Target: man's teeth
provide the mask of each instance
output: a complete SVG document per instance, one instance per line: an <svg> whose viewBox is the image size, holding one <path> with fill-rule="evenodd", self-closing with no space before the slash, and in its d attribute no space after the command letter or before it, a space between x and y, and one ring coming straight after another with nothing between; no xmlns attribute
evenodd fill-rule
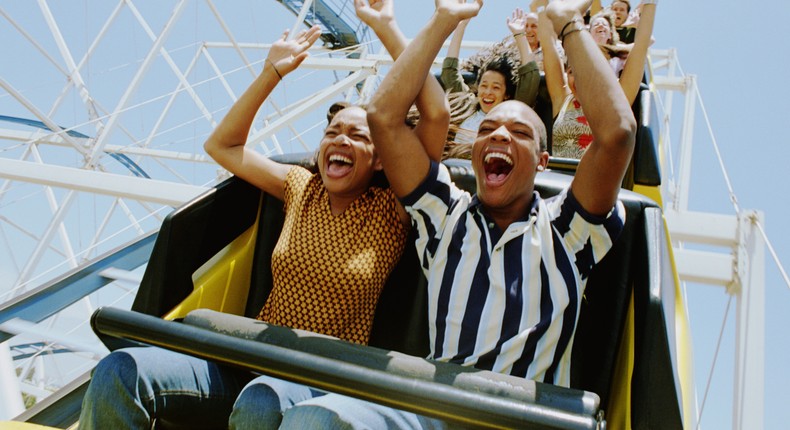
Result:
<svg viewBox="0 0 790 430"><path fill-rule="evenodd" d="M497 152L493 152L486 154L484 161L487 163L491 161L493 158L497 158L501 159L510 165L513 165L513 162L510 156L506 154Z"/></svg>
<svg viewBox="0 0 790 430"><path fill-rule="evenodd" d="M341 155L337 154L333 154L329 156L329 162L339 162L347 164L351 164L352 160L348 157Z"/></svg>

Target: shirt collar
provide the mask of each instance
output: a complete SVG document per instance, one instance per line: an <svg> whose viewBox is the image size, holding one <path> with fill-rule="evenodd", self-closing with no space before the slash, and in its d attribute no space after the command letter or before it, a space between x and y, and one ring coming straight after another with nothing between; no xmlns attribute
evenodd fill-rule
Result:
<svg viewBox="0 0 790 430"><path fill-rule="evenodd" d="M537 217L539 212L539 203L541 199L540 195L537 191L533 191L533 200L530 208L528 212L519 218L517 222L529 221L530 217L534 216ZM479 199L477 194L474 194L470 202L469 209L477 212L483 215L483 209L482 204Z"/></svg>

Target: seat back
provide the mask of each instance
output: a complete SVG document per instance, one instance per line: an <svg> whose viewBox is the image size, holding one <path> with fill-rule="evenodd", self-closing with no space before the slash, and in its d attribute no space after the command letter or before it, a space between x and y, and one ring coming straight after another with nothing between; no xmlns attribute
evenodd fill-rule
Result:
<svg viewBox="0 0 790 430"><path fill-rule="evenodd" d="M659 354L666 365L662 369L668 394L674 389L671 339L659 345L645 330L658 330L671 322L672 315L661 309L661 297L655 298L651 291L655 262L649 254L649 237L662 237L661 228L652 217L649 224L644 213L661 214L656 203L639 194L622 189L620 196L626 210L625 229L612 249L590 275L583 298L572 354L571 387L599 394L603 410L623 405L610 405L612 386L632 292L638 298L636 307L648 309L651 301L658 301L658 314L637 317L634 376L640 395L645 397L649 382L658 377L645 363ZM192 274L230 241L256 223L258 227L249 279L246 307L238 312L255 318L272 288L270 257L283 223L282 203L234 177L169 215L164 222L132 309L160 317L192 291ZM384 288L375 316L370 343L374 346L418 356L426 356L429 352L426 284L414 247L408 247ZM536 188L543 197L552 197L568 186L573 176L548 170L537 177ZM475 190L475 178L469 160L446 160L446 164L455 183L469 191ZM303 153L278 158L281 162L303 164L306 158ZM670 409L677 405L676 397L661 400ZM661 279L671 278L670 274L661 274Z"/></svg>

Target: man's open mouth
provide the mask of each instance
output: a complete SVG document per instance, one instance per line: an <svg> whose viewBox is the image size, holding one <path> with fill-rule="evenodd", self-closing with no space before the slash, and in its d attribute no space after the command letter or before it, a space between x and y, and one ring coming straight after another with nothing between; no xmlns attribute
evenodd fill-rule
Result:
<svg viewBox="0 0 790 430"><path fill-rule="evenodd" d="M484 160L484 170L487 182L492 185L502 183L507 177L513 169L513 162L511 157L507 154L499 152L490 152L485 155Z"/></svg>

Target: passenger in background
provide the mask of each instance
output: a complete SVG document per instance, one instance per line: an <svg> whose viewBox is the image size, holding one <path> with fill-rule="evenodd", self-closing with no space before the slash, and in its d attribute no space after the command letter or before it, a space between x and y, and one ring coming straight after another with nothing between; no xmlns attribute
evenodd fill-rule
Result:
<svg viewBox="0 0 790 430"><path fill-rule="evenodd" d="M462 41L469 19L459 23L454 32L443 63L441 77L442 85L449 94L451 110L451 123L456 125L454 141L459 144L471 144L483 117L495 106L503 101L511 99L519 100L529 105L534 105L540 81L538 66L528 43L525 28L527 16L518 7L506 21L509 29L518 47L519 59L512 58L503 51L492 51L488 53L481 66L476 72L477 76L475 88L470 88L465 82L459 66L459 58ZM517 76L513 77L513 70L517 70Z"/></svg>
<svg viewBox="0 0 790 430"><path fill-rule="evenodd" d="M540 72L543 73L543 55L538 36L538 15L532 12L524 14L523 24L524 23L523 29L532 57L537 64ZM520 50L521 50L519 43L520 43L521 38L514 35L514 39ZM512 24L508 21L509 26ZM515 31L519 31L518 27Z"/></svg>
<svg viewBox="0 0 790 430"><path fill-rule="evenodd" d="M614 15L614 24L621 43L630 44L634 42L635 38L636 25L630 20L631 6L629 0L616 0L611 3L610 8Z"/></svg>
<svg viewBox="0 0 790 430"><path fill-rule="evenodd" d="M606 9L591 17L589 27L594 39L606 56L612 68L617 76L619 76L624 66L625 61L628 56L631 46L620 43L618 34L615 30L615 18L613 13Z"/></svg>
<svg viewBox="0 0 790 430"><path fill-rule="evenodd" d="M546 48L544 52L544 63L546 83L551 98L554 123L552 130L552 156L579 159L593 140L593 136L580 102L576 97L575 72L569 64L564 64L557 51ZM639 92L644 73L648 50L652 40L652 33L657 0L647 0L642 6L642 19L635 36L635 40L619 75L619 83L629 103L633 104ZM558 36L548 24L543 25L545 17L541 16L541 24L538 29L543 47L551 47ZM597 44L606 34L603 30L599 35L593 28L592 32ZM593 25L597 22L593 18Z"/></svg>

